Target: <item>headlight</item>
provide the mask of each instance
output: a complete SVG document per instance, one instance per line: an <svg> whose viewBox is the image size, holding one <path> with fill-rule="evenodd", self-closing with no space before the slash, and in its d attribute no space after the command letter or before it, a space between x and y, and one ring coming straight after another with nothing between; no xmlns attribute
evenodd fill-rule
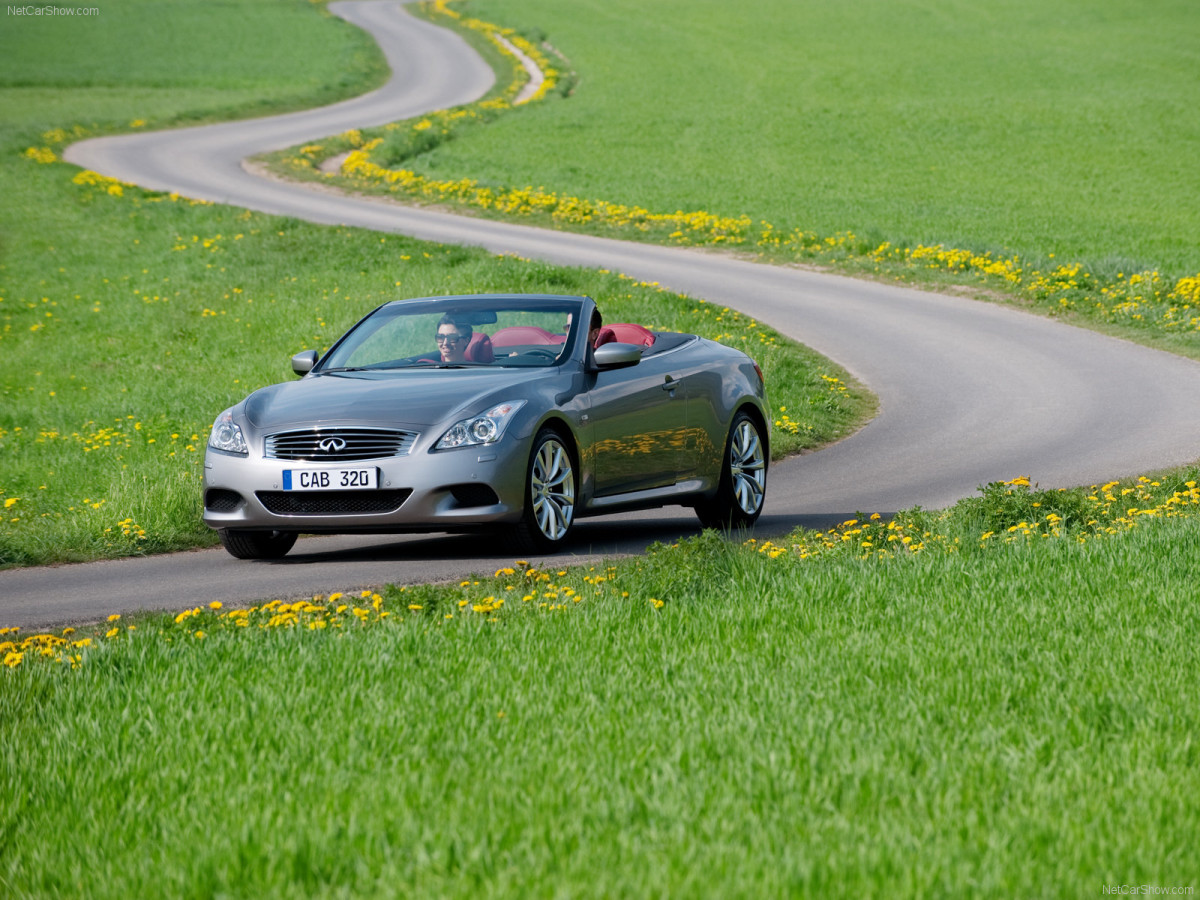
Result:
<svg viewBox="0 0 1200 900"><path fill-rule="evenodd" d="M248 455L248 447L241 429L233 420L231 409L220 414L214 423L209 439L208 446L219 451L241 455Z"/></svg>
<svg viewBox="0 0 1200 900"><path fill-rule="evenodd" d="M507 426L520 408L526 403L522 401L502 403L483 413L457 422L441 437L435 448L440 450L494 443L502 437Z"/></svg>

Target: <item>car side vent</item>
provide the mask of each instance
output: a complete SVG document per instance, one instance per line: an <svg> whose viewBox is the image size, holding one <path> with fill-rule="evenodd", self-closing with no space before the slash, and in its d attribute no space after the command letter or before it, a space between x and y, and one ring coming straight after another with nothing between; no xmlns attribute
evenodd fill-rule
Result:
<svg viewBox="0 0 1200 900"><path fill-rule="evenodd" d="M417 437L416 433L393 429L359 428L332 428L328 429L312 429L283 432L267 436L265 443L265 458L302 461L354 461L408 455Z"/></svg>
<svg viewBox="0 0 1200 900"><path fill-rule="evenodd" d="M451 486L449 490L456 503L463 507L479 507L495 505L500 502L498 496L492 488L486 485L469 483Z"/></svg>
<svg viewBox="0 0 1200 900"><path fill-rule="evenodd" d="M224 489L211 489L206 492L204 502L205 508L213 512L225 513L235 511L243 501L241 495L233 491Z"/></svg>

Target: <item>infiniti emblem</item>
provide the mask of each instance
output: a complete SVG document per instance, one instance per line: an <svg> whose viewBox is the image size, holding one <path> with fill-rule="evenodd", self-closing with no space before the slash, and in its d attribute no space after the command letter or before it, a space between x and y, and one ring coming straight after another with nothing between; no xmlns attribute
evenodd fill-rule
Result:
<svg viewBox="0 0 1200 900"><path fill-rule="evenodd" d="M346 440L336 437L330 437L321 440L317 443L318 448L327 453L336 453L345 449L347 445Z"/></svg>

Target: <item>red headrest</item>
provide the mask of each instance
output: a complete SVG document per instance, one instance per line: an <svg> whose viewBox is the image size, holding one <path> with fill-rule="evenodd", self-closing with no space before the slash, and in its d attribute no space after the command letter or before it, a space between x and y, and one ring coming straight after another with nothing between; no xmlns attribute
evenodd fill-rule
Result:
<svg viewBox="0 0 1200 900"><path fill-rule="evenodd" d="M614 341L648 347L654 343L655 337L654 333L640 324L628 323L615 323L602 329L601 333L611 330L614 335Z"/></svg>
<svg viewBox="0 0 1200 900"><path fill-rule="evenodd" d="M465 358L469 361L480 363L490 363L494 361L494 353L491 340L488 335L481 332L474 332L465 351Z"/></svg>

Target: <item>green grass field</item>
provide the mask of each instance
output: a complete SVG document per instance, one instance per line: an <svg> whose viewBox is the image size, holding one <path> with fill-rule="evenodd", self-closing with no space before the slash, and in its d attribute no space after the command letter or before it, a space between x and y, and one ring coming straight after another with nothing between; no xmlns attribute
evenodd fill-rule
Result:
<svg viewBox="0 0 1200 900"><path fill-rule="evenodd" d="M230 611L198 608L177 617L110 622L92 639L73 633L43 647L49 655L8 672L0 689L0 765L19 789L0 795L0 882L11 896L573 896L1095 896L1107 885L1194 886L1200 781L1196 742L1197 609L1191 584L1200 540L1200 497L1193 483L1128 489L1161 512L1110 533L1105 498L1002 486L944 516L906 517L898 528L925 548L885 540L898 527L862 522L806 550L726 541L711 533L618 566L540 572L520 565L449 588L420 588ZM1065 526L1062 538L1027 537L1017 520L1037 505L1090 510L1105 527ZM1162 518L1181 495L1186 518ZM981 537L1006 520L1005 537Z"/></svg>
<svg viewBox="0 0 1200 900"><path fill-rule="evenodd" d="M482 19L546 36L580 75L570 102L536 104L439 149L421 164L436 173L511 186L529 185L666 212L696 209L829 235L850 231L904 246L933 242L1084 264L1102 270L1156 268L1178 277L1200 273L1200 173L1192 151L1200 140L1200 81L1195 76L1200 17L1186 0L1117 0L1100 5L1073 0L1010 0L1000 5L956 2L823 4L773 0L738 5L716 0L577 0L474 0L466 7Z"/></svg>
<svg viewBox="0 0 1200 900"><path fill-rule="evenodd" d="M706 896L1091 896L1138 887L1196 889L1198 628L1194 561L1200 548L1200 469L1094 488L1042 493L1020 483L991 486L946 512L916 510L756 544L708 535L609 566L536 572L519 563L460 584L211 610L204 597L179 597L180 616L127 619L40 636L0 630L0 888L6 896ZM324 346L364 311L392 296L485 289L589 292L629 317L747 342L768 368L782 436L795 447L831 439L870 408L864 392L830 389L840 370L765 335L740 316L602 273L558 268L346 229L332 229L75 181L57 157L71 136L319 103L380 78L371 49L309 2L128 2L87 23L6 19L0 41L0 564L115 555L202 544L197 467L212 416L255 386L284 378L295 349ZM1185 164L1197 87L1178 75L1197 24L1187 7L1045 4L873 6L856 14L768 1L729 17L715 4L557 4L513 0L471 7L501 23L540 29L572 59L576 94L498 117L482 132L437 147L424 165L669 210L775 217L786 226L1059 255L1186 276L1200 271L1193 235L1195 173ZM245 11L257 25L231 37L227 21ZM884 143L901 119L927 127ZM1154 130L1176 103L1171 143ZM1081 180L1046 163L1077 158ZM158 40L177 27L189 41Z"/></svg>
<svg viewBox="0 0 1200 900"><path fill-rule="evenodd" d="M32 140L43 130L81 125L108 130L126 130L135 120L141 127L248 116L321 105L358 94L386 79L386 66L375 45L349 26L305 0L264 3L253 0L224 0L216 13L211 5L182 0L168 3L151 0L126 0L99 5L99 16L6 15L0 34L0 85L5 97L5 134L17 128Z"/></svg>

